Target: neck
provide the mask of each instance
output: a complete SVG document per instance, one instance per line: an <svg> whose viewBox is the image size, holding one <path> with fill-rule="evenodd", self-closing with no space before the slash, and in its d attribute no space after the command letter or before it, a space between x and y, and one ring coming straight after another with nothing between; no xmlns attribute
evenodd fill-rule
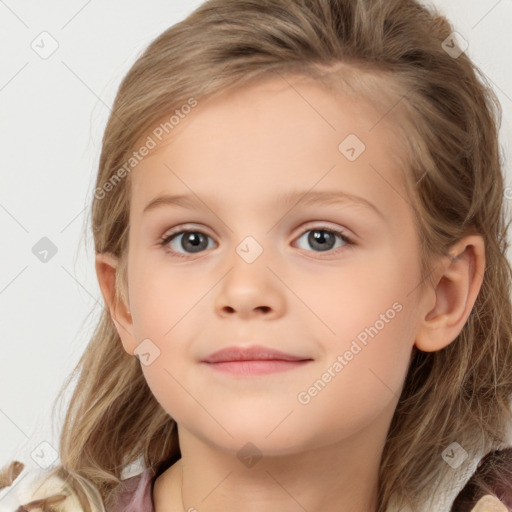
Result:
<svg viewBox="0 0 512 512"><path fill-rule="evenodd" d="M274 509L283 512L296 512L302 510L309 512L375 512L377 508L378 470L385 439L377 439L368 432L360 431L355 438L293 454L276 456L264 456L257 461L251 460L243 464L236 454L223 452L205 443L181 427L179 434L182 458L156 480L154 492L155 512L222 512L240 510L247 512L267 512Z"/></svg>

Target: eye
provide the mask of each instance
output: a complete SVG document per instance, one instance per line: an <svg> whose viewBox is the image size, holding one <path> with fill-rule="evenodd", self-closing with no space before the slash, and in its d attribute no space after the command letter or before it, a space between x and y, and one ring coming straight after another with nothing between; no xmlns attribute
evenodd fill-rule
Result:
<svg viewBox="0 0 512 512"><path fill-rule="evenodd" d="M165 248L166 251L178 257L185 257L189 254L194 254L210 248L209 240L213 240L210 236L198 230L182 230L173 232L165 236L159 241L159 245ZM325 252L340 248L340 246L335 247L337 239L344 243L342 246L355 245L351 238L345 235L343 231L331 228L321 227L315 227L304 232L298 239L299 241L306 236L306 243L310 245L316 252ZM304 250L304 247L298 247Z"/></svg>
<svg viewBox="0 0 512 512"><path fill-rule="evenodd" d="M211 237L200 231L194 230L184 230L172 233L162 238L159 244L171 253L175 254L179 257L186 257L177 249L183 249L185 253L192 254L196 253L208 248L208 239L212 240ZM174 248L172 245L174 242Z"/></svg>
<svg viewBox="0 0 512 512"><path fill-rule="evenodd" d="M319 252L324 252L339 248L340 247L334 247L336 243L336 238L342 241L346 247L346 245L353 245L354 243L351 238L345 235L344 232L336 229L321 227L316 227L306 231L299 237L299 241L305 237L306 243Z"/></svg>

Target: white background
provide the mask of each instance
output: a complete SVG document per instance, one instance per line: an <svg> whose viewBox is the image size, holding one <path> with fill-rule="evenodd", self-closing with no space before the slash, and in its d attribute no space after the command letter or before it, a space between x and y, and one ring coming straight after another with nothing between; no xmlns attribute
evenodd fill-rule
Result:
<svg viewBox="0 0 512 512"><path fill-rule="evenodd" d="M50 410L62 382L77 362L89 339L102 307L102 301L94 269L94 251L89 228L89 206L92 198L103 130L119 83L137 57L150 41L192 11L202 1L150 0L143 2L112 0L105 2L80 0L39 2L31 1L0 0L0 39L2 50L0 69L1 166L0 209L1 248L0 255L0 327L1 331L0 376L0 467L15 458L33 466L30 453L45 440L57 450L61 419L50 417ZM512 77L510 51L512 47L512 2L508 0L435 0L434 4L454 23L456 29L469 43L468 54L492 81L503 108L503 123L500 135L506 162L507 183L511 184L510 153L512 106ZM58 48L48 59L42 59L30 46L44 30L58 42ZM57 246L57 253L45 264L32 254L32 247L43 237L47 237Z"/></svg>

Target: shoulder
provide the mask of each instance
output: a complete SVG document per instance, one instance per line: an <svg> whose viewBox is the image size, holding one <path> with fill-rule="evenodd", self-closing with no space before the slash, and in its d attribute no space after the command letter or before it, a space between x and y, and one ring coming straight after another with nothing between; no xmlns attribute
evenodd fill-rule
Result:
<svg viewBox="0 0 512 512"><path fill-rule="evenodd" d="M20 461L13 461L7 466L0 470L0 512L11 512L18 510L43 509L47 505L53 512L84 512L78 497L63 479L53 474L51 469L43 469L36 467L28 467ZM138 474L124 479L108 512L154 512L152 493L153 486L155 479L155 471L151 468L147 468Z"/></svg>
<svg viewBox="0 0 512 512"><path fill-rule="evenodd" d="M494 496L490 495L485 495L477 502L470 512L509 512L510 509L500 500Z"/></svg>
<svg viewBox="0 0 512 512"><path fill-rule="evenodd" d="M512 447L490 452L481 459L475 471L469 480L456 497L452 505L451 512L509 512L512 508Z"/></svg>
<svg viewBox="0 0 512 512"><path fill-rule="evenodd" d="M154 504L152 494L153 487L156 475L152 468L147 468L142 472L123 481L122 486L111 512L154 512Z"/></svg>
<svg viewBox="0 0 512 512"><path fill-rule="evenodd" d="M43 469L36 467L29 468L19 461L13 461L0 471L0 512L11 512L15 510L25 510L19 507L30 508L26 506L34 501L32 508L36 506L41 508L47 505L57 512L83 512L77 496L71 491L64 480L52 474L50 469Z"/></svg>

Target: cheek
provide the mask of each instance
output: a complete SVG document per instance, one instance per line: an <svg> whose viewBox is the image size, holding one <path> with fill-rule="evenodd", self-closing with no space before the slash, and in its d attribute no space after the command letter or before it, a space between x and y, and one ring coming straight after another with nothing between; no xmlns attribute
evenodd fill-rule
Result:
<svg viewBox="0 0 512 512"><path fill-rule="evenodd" d="M300 403L298 412L304 427L311 423L310 427L314 431L315 423L324 425L325 429L322 433L325 441L342 436L348 436L380 418L391 417L397 405L409 363L413 343L403 342L407 338L408 324L404 308L376 334L371 330L362 332L368 336L348 337L336 346L332 346L331 351L320 372L303 385L296 398L296 403ZM359 340L365 338L365 344Z"/></svg>
<svg viewBox="0 0 512 512"><path fill-rule="evenodd" d="M325 361L321 361L328 372L319 374L307 385L312 386L311 393L304 387L304 402L310 401L317 414L330 410L340 421L347 415L353 414L356 422L358 414L366 415L381 410L384 404L398 401L407 371L414 342L414 307L412 291L417 272L408 256L401 257L390 248L381 252L378 258L374 256L351 266L349 272L343 269L323 287L318 281L309 283L309 297L318 310L322 319L332 332L324 335ZM340 408L332 410L332 404L337 404Z"/></svg>
<svg viewBox="0 0 512 512"><path fill-rule="evenodd" d="M166 339L173 335L174 326L190 321L189 315L194 316L196 309L202 305L197 303L205 294L209 288L206 283L207 279L199 279L189 276L187 270L183 268L170 269L170 265L166 265L164 261L157 261L150 264L145 264L132 273L130 284L130 301L134 315L134 328L138 339L149 338Z"/></svg>
<svg viewBox="0 0 512 512"><path fill-rule="evenodd" d="M414 288L417 277L409 256L401 258L391 247L386 247L377 253L360 253L350 261L348 259L337 267L324 268L314 272L303 272L287 276L287 282L308 309L303 319L299 319L299 323L303 323L300 329L316 328L308 332L309 336L325 338L325 346L334 346L335 350L341 350L344 344L360 334L364 339L366 329L376 325L377 331L388 330L391 324L397 324L396 318L406 316L397 310L405 309L413 297L409 294ZM396 342L405 338L397 331ZM297 306L304 309L302 304Z"/></svg>

